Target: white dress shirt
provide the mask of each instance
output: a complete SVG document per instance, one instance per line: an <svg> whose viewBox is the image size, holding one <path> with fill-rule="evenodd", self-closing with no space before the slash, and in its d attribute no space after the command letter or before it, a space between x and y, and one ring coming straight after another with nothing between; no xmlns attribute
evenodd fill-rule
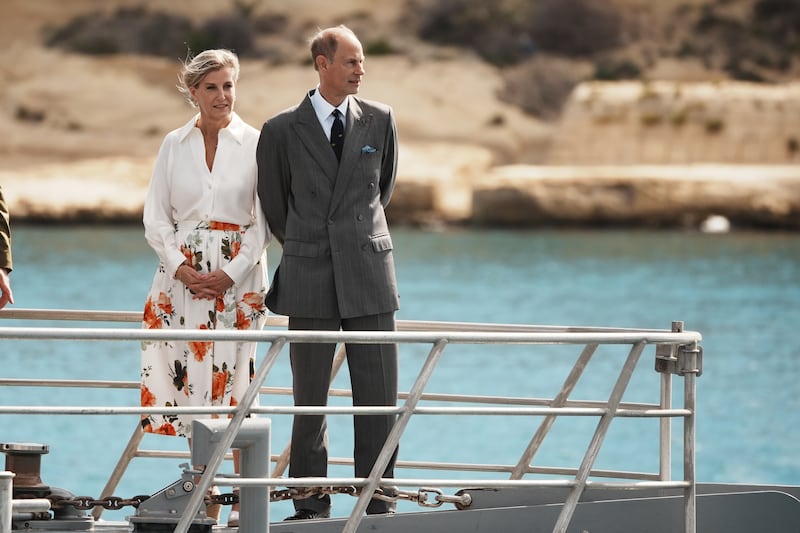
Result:
<svg viewBox="0 0 800 533"><path fill-rule="evenodd" d="M334 120L332 113L334 109L339 109L343 125L346 129L347 112L349 101L348 95L339 106L335 107L322 97L319 91L319 86L310 94L311 102L320 123L327 138L330 141L331 128Z"/></svg>
<svg viewBox="0 0 800 533"><path fill-rule="evenodd" d="M143 220L146 240L155 251L169 273L173 276L185 258L176 239L175 225L192 224L205 221L216 221L248 226L239 253L223 270L237 285L259 260L266 261L265 249L272 238L257 196L257 168L255 154L260 132L245 122L234 112L231 122L218 133L218 145L211 171L207 167L202 132L195 126L199 113L182 127L166 134L158 154L144 204Z"/></svg>

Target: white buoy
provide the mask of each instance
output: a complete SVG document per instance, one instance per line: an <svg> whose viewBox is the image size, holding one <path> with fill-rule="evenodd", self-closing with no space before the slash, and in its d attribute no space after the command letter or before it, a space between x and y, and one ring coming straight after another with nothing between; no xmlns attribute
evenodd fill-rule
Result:
<svg viewBox="0 0 800 533"><path fill-rule="evenodd" d="M700 230L704 233L726 233L730 231L730 222L726 217L719 215L710 215L700 224Z"/></svg>

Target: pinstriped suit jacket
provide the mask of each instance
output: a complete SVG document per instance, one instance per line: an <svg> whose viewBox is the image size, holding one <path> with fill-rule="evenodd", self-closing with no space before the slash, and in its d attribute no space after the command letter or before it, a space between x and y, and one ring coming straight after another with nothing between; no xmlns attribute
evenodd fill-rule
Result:
<svg viewBox="0 0 800 533"><path fill-rule="evenodd" d="M2 187L0 187L0 268L11 270L12 268L11 235L9 219L9 214L3 194Z"/></svg>
<svg viewBox="0 0 800 533"><path fill-rule="evenodd" d="M390 199L396 180L397 150L396 127L390 106L350 96L341 164L336 158L307 95L299 105L278 114L264 124L257 149L258 189L261 205L273 233L284 249L266 300L269 309L278 314L307 318L351 318L395 311L399 305L391 238L384 210Z"/></svg>

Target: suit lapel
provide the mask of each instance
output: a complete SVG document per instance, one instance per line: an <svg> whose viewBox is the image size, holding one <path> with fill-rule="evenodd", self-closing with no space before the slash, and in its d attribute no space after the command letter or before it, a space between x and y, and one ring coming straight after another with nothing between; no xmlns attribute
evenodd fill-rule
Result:
<svg viewBox="0 0 800 533"><path fill-rule="evenodd" d="M336 179L337 167L336 157L324 132L323 132L312 105L310 98L307 96L300 105L297 112L297 119L294 125L297 134L311 156L324 171L327 177L332 181ZM345 149L347 145L345 142Z"/></svg>

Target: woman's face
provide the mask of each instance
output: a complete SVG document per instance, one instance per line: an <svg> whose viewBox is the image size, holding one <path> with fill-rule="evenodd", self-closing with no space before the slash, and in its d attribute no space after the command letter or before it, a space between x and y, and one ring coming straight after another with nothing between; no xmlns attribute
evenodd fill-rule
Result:
<svg viewBox="0 0 800 533"><path fill-rule="evenodd" d="M209 72L196 87L190 89L192 95L199 108L202 117L210 121L225 121L229 120L235 104L235 84L233 68L227 67Z"/></svg>

